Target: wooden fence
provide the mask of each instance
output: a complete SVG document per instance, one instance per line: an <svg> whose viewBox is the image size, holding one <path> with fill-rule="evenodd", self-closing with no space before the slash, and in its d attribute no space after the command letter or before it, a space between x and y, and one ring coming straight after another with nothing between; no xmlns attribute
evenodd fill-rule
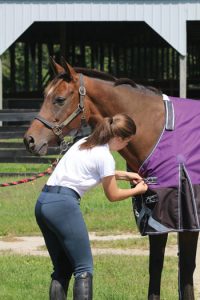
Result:
<svg viewBox="0 0 200 300"><path fill-rule="evenodd" d="M30 123L34 118L38 112L38 110L32 109L5 109L0 111L0 122L2 122L2 126L0 126L0 163L48 163L52 162L55 158L59 151L58 147L50 147L48 151L48 155L44 157L40 157L32 155L27 151L23 142L23 137Z"/></svg>

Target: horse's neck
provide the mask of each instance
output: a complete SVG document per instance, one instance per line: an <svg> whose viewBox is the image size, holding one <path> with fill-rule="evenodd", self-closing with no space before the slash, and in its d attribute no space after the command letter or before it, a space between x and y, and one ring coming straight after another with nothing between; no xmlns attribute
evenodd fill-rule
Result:
<svg viewBox="0 0 200 300"><path fill-rule="evenodd" d="M89 79L86 82L87 93L90 99L90 104L91 118L94 122L103 117L108 116L112 116L118 113L126 113L134 119L137 129L136 134L128 147L119 153L124 157L131 168L136 172L143 161L144 161L151 151L156 143L162 131L164 125L165 113L164 104L161 96L159 96L151 92L143 92L138 89L125 85L114 87L112 83L99 80Z"/></svg>

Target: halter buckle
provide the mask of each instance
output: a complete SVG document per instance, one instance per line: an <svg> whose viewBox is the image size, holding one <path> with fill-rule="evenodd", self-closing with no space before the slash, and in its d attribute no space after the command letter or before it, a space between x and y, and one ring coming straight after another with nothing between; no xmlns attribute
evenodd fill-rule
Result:
<svg viewBox="0 0 200 300"><path fill-rule="evenodd" d="M85 96L86 94L86 90L84 86L80 86L79 89L79 93L81 96Z"/></svg>
<svg viewBox="0 0 200 300"><path fill-rule="evenodd" d="M62 129L59 125L55 125L52 129L52 131L53 131L55 135L60 136L58 137L62 136Z"/></svg>

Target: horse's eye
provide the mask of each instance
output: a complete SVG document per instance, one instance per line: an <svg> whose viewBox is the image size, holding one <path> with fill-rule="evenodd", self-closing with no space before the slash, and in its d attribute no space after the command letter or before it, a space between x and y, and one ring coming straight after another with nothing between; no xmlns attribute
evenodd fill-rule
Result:
<svg viewBox="0 0 200 300"><path fill-rule="evenodd" d="M65 100L65 98L63 97L56 97L54 100L54 104L57 104L61 106L64 104Z"/></svg>

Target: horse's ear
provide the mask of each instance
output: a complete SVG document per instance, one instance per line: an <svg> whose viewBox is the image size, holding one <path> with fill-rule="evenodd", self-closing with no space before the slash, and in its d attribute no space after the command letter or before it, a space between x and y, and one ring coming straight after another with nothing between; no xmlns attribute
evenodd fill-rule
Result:
<svg viewBox="0 0 200 300"><path fill-rule="evenodd" d="M65 61L64 57L61 57L61 63L65 71L69 76L72 80L76 80L77 78L77 74L75 70L74 70L72 66Z"/></svg>
<svg viewBox="0 0 200 300"><path fill-rule="evenodd" d="M63 67L56 63L54 59L52 58L54 57L50 57L50 64L52 69L54 73L54 75L57 75L64 72L65 71Z"/></svg>

